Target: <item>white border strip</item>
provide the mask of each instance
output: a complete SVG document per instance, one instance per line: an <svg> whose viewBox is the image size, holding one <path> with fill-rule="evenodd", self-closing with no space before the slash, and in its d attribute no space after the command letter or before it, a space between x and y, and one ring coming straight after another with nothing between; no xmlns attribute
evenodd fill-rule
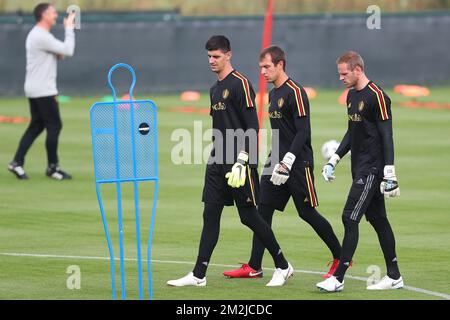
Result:
<svg viewBox="0 0 450 320"><path fill-rule="evenodd" d="M0 252L0 255L4 256L25 257L47 258L62 259L72 259L95 260L102 260L109 261L110 257L84 256L64 255L42 254L18 253L6 253ZM442 293L409 286L404 286L404 289L411 291L433 296L439 297L450 301L450 295ZM181 264L194 265L194 262L182 261L160 260L153 259L152 262L156 263L175 264ZM323 274L324 272L305 270L295 270L295 272L309 274ZM368 278L355 276L346 275L346 278L367 282ZM211 263L209 266L224 267L236 267L236 265L216 264ZM125 258L124 261L137 261L137 259L131 258ZM275 270L272 268L264 268L267 270ZM115 258L115 260L119 260L119 258ZM146 261L144 258L142 261Z"/></svg>

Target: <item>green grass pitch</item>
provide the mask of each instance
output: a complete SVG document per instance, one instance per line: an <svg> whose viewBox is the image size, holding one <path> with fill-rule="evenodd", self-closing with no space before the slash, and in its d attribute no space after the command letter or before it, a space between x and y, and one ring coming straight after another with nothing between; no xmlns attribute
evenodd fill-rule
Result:
<svg viewBox="0 0 450 320"><path fill-rule="evenodd" d="M274 230L287 258L298 272L283 288L265 288L271 276L273 264L267 253L264 260L265 274L263 279L224 279L223 271L248 260L252 234L240 223L235 207L226 208L223 212L220 237L207 274L208 286L204 288L171 288L165 285L167 280L180 277L191 270L196 257L202 224L202 208L201 197L205 165L174 165L171 160L171 150L178 143L171 140L172 131L180 127L192 132L194 121L202 121L204 129L210 128L210 117L204 114L171 112L170 108L191 105L200 108L208 108L207 94L196 104L182 103L177 96L148 96L158 104L159 137L160 188L155 225L152 263L154 299L445 299L433 293L450 294L450 284L448 272L450 257L450 169L450 110L412 109L399 106L406 99L388 90L393 102L396 167L402 194L400 198L387 201L388 214L396 236L399 264L408 289L386 292L368 292L364 281L347 277L344 292L337 294L321 294L314 285L322 279L315 272L324 272L331 257L325 246L308 225L298 217L291 203L284 213L275 213ZM63 168L75 176L73 181L55 182L44 176L46 157L44 147L45 133L37 140L27 156L25 168L31 179L27 181L18 181L5 169L27 124L0 123L0 240L0 299L111 299L110 278L108 252L95 193L89 123L89 108L100 97L74 98L61 106L64 127L60 140L60 161ZM338 167L336 183L326 184L319 175L323 163L319 147L328 139L341 139L346 128L346 109L336 103L341 91L319 90L317 98L311 101L312 134L316 163L315 178L320 203L319 210L331 223L341 241L343 234L341 213L350 184L349 159L345 158ZM363 219L360 225L360 239L353 266L347 274L356 277L369 277L368 267L377 264L385 274L384 262L375 232ZM128 185L124 190L124 220L126 265L128 298L137 298L137 275L132 190ZM28 116L28 104L25 98L1 98L0 116ZM140 187L144 248L147 237L153 186L150 182ZM118 252L115 212L115 190L112 185L102 188L117 256ZM81 289L67 289L68 267L79 266L81 274ZM432 88L429 100L448 103L450 88ZM431 291L423 293L413 288Z"/></svg>

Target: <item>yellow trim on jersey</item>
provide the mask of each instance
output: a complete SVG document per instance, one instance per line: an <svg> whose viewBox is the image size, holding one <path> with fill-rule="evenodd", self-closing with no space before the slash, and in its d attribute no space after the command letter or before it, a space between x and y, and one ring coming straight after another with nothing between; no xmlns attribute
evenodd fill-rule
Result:
<svg viewBox="0 0 450 320"><path fill-rule="evenodd" d="M250 87L247 79L238 72L236 71L235 70L232 74L236 77L241 80L245 94L247 107L253 107L253 104L250 93Z"/></svg>
<svg viewBox="0 0 450 320"><path fill-rule="evenodd" d="M316 207L318 205L317 198L316 194L315 193L311 175L310 170L308 167L304 169L306 170L305 171L306 177L309 194L311 205L312 207Z"/></svg>
<svg viewBox="0 0 450 320"><path fill-rule="evenodd" d="M253 199L252 199L255 206L257 205L256 202L254 191L253 183L251 175L251 168L247 165L249 182L251 190L252 196Z"/></svg>
<svg viewBox="0 0 450 320"><path fill-rule="evenodd" d="M383 92L382 92L373 82L369 84L369 88L376 94L379 106L380 112L383 121L384 120L388 120L389 118L389 114L388 116L386 104Z"/></svg>
<svg viewBox="0 0 450 320"><path fill-rule="evenodd" d="M301 117L306 116L306 114L300 88L301 87L297 86L291 79L286 82L286 84L292 89L293 89L295 96L298 110L300 118Z"/></svg>

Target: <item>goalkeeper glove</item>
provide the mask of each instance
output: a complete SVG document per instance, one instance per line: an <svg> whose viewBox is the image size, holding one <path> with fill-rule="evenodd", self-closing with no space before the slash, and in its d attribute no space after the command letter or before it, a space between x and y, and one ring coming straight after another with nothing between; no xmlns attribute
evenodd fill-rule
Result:
<svg viewBox="0 0 450 320"><path fill-rule="evenodd" d="M385 199L386 198L393 197L399 197L400 195L400 191L395 172L395 167L392 165L387 165L384 167L383 174L384 172L384 177L380 185L380 190L382 194L384 194Z"/></svg>
<svg viewBox="0 0 450 320"><path fill-rule="evenodd" d="M228 180L228 185L234 188L238 188L242 186L244 186L246 177L246 166L249 157L247 152L241 151L238 156L236 163L233 166L230 172L226 173L225 178L229 179Z"/></svg>
<svg viewBox="0 0 450 320"><path fill-rule="evenodd" d="M286 153L283 159L280 163L275 165L270 181L275 185L282 185L288 180L290 171L295 160L295 155L289 152L287 153Z"/></svg>
<svg viewBox="0 0 450 320"><path fill-rule="evenodd" d="M322 175L325 181L329 182L333 182L335 179L334 173L336 165L339 163L340 159L339 155L335 153L335 154L332 155L327 164L325 164L322 170Z"/></svg>

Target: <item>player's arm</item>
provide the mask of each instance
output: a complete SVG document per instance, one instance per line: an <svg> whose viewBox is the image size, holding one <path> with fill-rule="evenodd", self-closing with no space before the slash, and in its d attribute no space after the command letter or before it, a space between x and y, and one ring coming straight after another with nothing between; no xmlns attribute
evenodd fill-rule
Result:
<svg viewBox="0 0 450 320"><path fill-rule="evenodd" d="M400 191L396 175L394 163L394 151L393 132L391 108L391 102L388 96L387 96L380 90L379 96L374 98L376 121L376 125L381 138L384 159L385 161L383 172L384 178L380 185L380 191L387 198L400 196Z"/></svg>
<svg viewBox="0 0 450 320"><path fill-rule="evenodd" d="M333 182L335 179L334 172L337 165L340 161L350 150L350 137L348 129L335 153L331 156L327 163L324 166L322 170L322 175L325 181L329 182Z"/></svg>
<svg viewBox="0 0 450 320"><path fill-rule="evenodd" d="M288 152L284 156L280 163L275 165L272 175L271 180L274 185L279 185L283 184L288 180L290 172L297 156L298 156L307 140L310 131L309 106L309 101L306 92L303 88L299 87L300 91L300 96L297 96L294 92L289 96L288 107L294 118L296 130L296 134L291 144ZM295 86L292 82L291 86Z"/></svg>
<svg viewBox="0 0 450 320"><path fill-rule="evenodd" d="M308 137L310 130L310 122L309 118L306 114L305 116L298 117L297 116L295 120L296 134L293 140L289 149L289 153L291 153L296 157L299 155Z"/></svg>
<svg viewBox="0 0 450 320"><path fill-rule="evenodd" d="M64 42L56 39L53 35L49 34L42 38L39 43L39 47L43 50L56 54L59 60L63 57L71 57L74 53L75 43L74 24L75 14L71 13L68 17L64 19L65 34L65 38Z"/></svg>
<svg viewBox="0 0 450 320"><path fill-rule="evenodd" d="M341 141L335 153L336 154L338 155L341 160L350 150L351 145L350 144L350 137L348 129Z"/></svg>
<svg viewBox="0 0 450 320"><path fill-rule="evenodd" d="M377 128L380 135L383 147L383 153L385 161L385 165L388 166L394 166L394 149L393 134L392 121L390 118L389 120L383 121L377 121Z"/></svg>
<svg viewBox="0 0 450 320"><path fill-rule="evenodd" d="M332 155L328 161L324 166L322 170L322 175L325 181L329 182L333 182L335 179L334 172L337 165L344 156L349 152L351 148L351 144L349 130L349 126L347 130L342 139L336 152ZM349 104L348 94L346 104ZM348 124L350 127L350 120Z"/></svg>
<svg viewBox="0 0 450 320"><path fill-rule="evenodd" d="M246 132L243 140L237 148L239 152L237 160L230 172L226 173L225 177L228 179L228 183L231 187L238 188L244 186L246 177L247 164L257 164L258 154L258 143L257 139L258 135L259 127L258 119L255 106L255 93L250 83L247 79L243 79L239 85L235 88L235 99L237 111L242 115Z"/></svg>

